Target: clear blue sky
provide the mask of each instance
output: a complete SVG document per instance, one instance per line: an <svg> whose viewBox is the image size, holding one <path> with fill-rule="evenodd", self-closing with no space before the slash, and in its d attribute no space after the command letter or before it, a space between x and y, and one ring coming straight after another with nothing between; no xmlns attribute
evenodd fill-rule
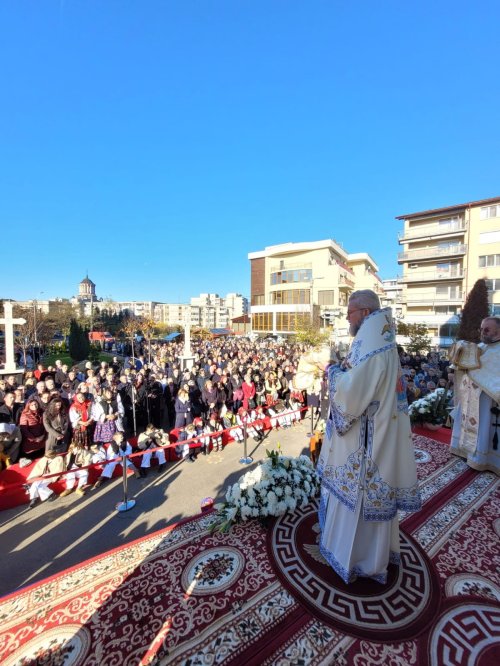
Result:
<svg viewBox="0 0 500 666"><path fill-rule="evenodd" d="M293 0L2 0L0 7L0 212L1 228L0 297L23 299L73 295L87 270L101 297L180 302L201 292L250 292L249 252L282 242L334 238L349 252L370 252L385 278L397 273L399 214L500 195L500 50L499 46L500 2L459 0L377 1Z"/></svg>

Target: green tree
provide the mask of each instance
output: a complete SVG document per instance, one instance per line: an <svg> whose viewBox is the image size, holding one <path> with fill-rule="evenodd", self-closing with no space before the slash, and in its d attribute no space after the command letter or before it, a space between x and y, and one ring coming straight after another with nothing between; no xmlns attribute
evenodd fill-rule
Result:
<svg viewBox="0 0 500 666"><path fill-rule="evenodd" d="M69 344L69 351L70 355L75 362L78 362L88 358L90 349L90 343L87 330L83 329L74 318L70 321Z"/></svg>
<svg viewBox="0 0 500 666"><path fill-rule="evenodd" d="M480 336L479 332L481 321L489 315L488 292L485 279L478 279L469 293L461 315L460 325L458 330L457 339L476 343L480 342Z"/></svg>
<svg viewBox="0 0 500 666"><path fill-rule="evenodd" d="M409 338L409 342L405 346L407 350L412 353L421 353L430 350L431 342L428 336L428 330L425 324L417 324L419 323L409 324L399 320L397 327L397 334Z"/></svg>
<svg viewBox="0 0 500 666"><path fill-rule="evenodd" d="M312 322L309 315L302 317L297 317L294 332L295 342L313 346L317 346L328 342L330 337L329 332L321 332L319 324L319 318L315 318Z"/></svg>

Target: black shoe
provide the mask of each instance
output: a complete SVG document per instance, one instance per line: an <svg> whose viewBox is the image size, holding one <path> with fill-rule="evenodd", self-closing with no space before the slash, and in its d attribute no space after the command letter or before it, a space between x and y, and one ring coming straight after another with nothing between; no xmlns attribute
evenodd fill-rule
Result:
<svg viewBox="0 0 500 666"><path fill-rule="evenodd" d="M30 509L34 508L37 504L39 499L35 498L31 500L29 504L29 509Z"/></svg>
<svg viewBox="0 0 500 666"><path fill-rule="evenodd" d="M53 491L49 497L48 497L46 501L48 502L52 502L56 500L58 496L57 496Z"/></svg>
<svg viewBox="0 0 500 666"><path fill-rule="evenodd" d="M165 469L166 467L166 463L165 463L158 465L158 473L162 473Z"/></svg>
<svg viewBox="0 0 500 666"><path fill-rule="evenodd" d="M207 452L205 448L203 448L202 453L205 457L207 454Z"/></svg>
<svg viewBox="0 0 500 666"><path fill-rule="evenodd" d="M141 468L143 467L139 468L139 473L141 478L145 478L147 475L147 468Z"/></svg>

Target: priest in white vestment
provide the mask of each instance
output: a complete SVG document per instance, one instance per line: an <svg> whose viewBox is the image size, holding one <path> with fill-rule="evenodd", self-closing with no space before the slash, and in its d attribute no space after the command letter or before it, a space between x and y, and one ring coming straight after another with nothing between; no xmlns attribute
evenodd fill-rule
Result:
<svg viewBox="0 0 500 666"><path fill-rule="evenodd" d="M388 563L400 563L398 509L409 512L421 509L405 387L395 340L395 329L390 308L382 309L377 295L371 289L353 292L349 300L347 316L354 339L345 363L330 366L328 370L330 405L325 439L318 463L318 472L322 480L319 519L321 531L320 548L322 555L347 584L359 576L372 578L381 583L386 583Z"/></svg>
<svg viewBox="0 0 500 666"><path fill-rule="evenodd" d="M465 458L469 466L479 471L490 471L500 474L500 317L488 317L481 322L481 342L478 346L480 354L479 359L480 367L465 371L456 368L455 376L455 402L454 419L450 452Z"/></svg>

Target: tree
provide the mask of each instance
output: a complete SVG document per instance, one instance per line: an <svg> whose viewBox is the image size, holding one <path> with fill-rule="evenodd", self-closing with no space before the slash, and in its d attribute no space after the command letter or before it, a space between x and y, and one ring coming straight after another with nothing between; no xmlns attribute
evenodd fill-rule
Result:
<svg viewBox="0 0 500 666"><path fill-rule="evenodd" d="M315 346L328 343L330 335L329 332L321 332L319 324L319 318L312 321L309 315L302 317L298 316L295 322L294 334L296 342L308 345Z"/></svg>
<svg viewBox="0 0 500 666"><path fill-rule="evenodd" d="M75 319L72 319L70 323L69 342L69 351L70 355L75 362L78 362L88 358L90 347L90 343L87 330L82 328Z"/></svg>
<svg viewBox="0 0 500 666"><path fill-rule="evenodd" d="M419 354L425 351L429 351L431 344L431 342L428 336L428 330L425 324L417 324L419 323L409 324L399 320L397 327L397 334L409 338L409 342L405 346L407 350L412 353L417 353Z"/></svg>
<svg viewBox="0 0 500 666"><path fill-rule="evenodd" d="M489 315L488 292L485 279L477 280L472 289L468 294L466 302L462 311L460 324L457 336L458 339L476 343L480 342L480 335L479 333L481 321Z"/></svg>

